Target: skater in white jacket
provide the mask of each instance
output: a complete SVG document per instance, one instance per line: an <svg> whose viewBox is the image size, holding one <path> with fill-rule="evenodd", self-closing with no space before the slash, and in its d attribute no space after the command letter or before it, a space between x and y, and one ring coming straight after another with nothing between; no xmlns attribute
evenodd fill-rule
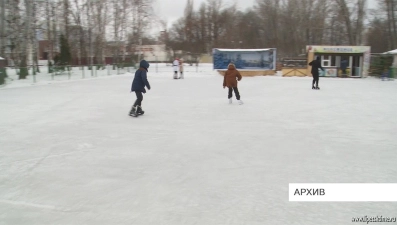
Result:
<svg viewBox="0 0 397 225"><path fill-rule="evenodd" d="M179 60L177 57L173 62L174 77L174 79L178 79L179 64Z"/></svg>

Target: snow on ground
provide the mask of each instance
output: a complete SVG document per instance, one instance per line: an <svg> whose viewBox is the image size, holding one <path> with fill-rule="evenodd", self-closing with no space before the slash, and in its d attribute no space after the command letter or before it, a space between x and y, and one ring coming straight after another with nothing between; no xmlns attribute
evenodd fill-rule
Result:
<svg viewBox="0 0 397 225"><path fill-rule="evenodd" d="M40 66L40 73L36 73L34 76L31 67L29 70L29 75L27 79L19 80L19 76L16 68L7 68L7 72L8 78L6 78L6 84L2 87L13 87L30 86L34 86L46 84L50 84L67 81L76 80L96 78L105 77L115 75L119 75L134 71L134 68L125 68L113 69L111 65L107 65L106 67L99 69L94 66L92 71L87 68L89 67L71 67L70 71L66 70L62 72L52 73L48 73L48 69L47 66Z"/></svg>
<svg viewBox="0 0 397 225"><path fill-rule="evenodd" d="M33 75L32 68L29 68L29 75L27 79L19 80L18 70L12 67L7 68L7 72L6 85L0 85L0 88L4 88L28 86L34 86L46 84L50 84L69 81L75 80L103 78L116 75L120 75L128 73L134 73L135 69L131 67L117 68L113 68L112 65L107 65L99 68L95 65L91 71L88 67L79 67L77 66L71 67L70 71L65 70L65 71L54 73L48 73L48 69L46 65L42 65L45 63L41 63L40 72ZM151 68L151 72L155 72L157 75L163 73L163 74L168 73L172 70L171 64L159 63L153 63ZM185 72L190 73L194 73L211 71L212 64L202 64L198 67L185 64Z"/></svg>
<svg viewBox="0 0 397 225"><path fill-rule="evenodd" d="M304 224L308 225L331 224L350 224L353 216L397 216L397 203L374 203L288 202L288 183L395 183L397 171L396 102L397 82L383 82L377 79L320 79L321 91L311 90L311 78L244 77L239 86L244 105L228 104L226 90L222 89L222 78L209 67L189 68L184 80L173 80L171 68L163 68L157 74L153 64L148 73L152 88L144 97L143 106L146 115L136 118L126 116L136 96L129 91L133 74L109 76L103 78L53 82L49 85L31 85L27 87L7 86L0 89L0 224L31 225L56 224L60 225L79 224L135 224L140 225L155 224L186 225L193 224L222 225Z"/></svg>

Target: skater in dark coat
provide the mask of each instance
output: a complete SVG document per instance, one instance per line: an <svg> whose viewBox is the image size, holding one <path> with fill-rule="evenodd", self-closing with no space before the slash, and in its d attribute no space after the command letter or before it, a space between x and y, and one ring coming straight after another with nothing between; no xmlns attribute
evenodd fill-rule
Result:
<svg viewBox="0 0 397 225"><path fill-rule="evenodd" d="M341 62L340 69L341 67L342 73L342 77L346 77L347 75L346 68L347 70L348 65L348 61L345 59L344 58Z"/></svg>
<svg viewBox="0 0 397 225"><path fill-rule="evenodd" d="M240 100L240 95L238 89L237 84L242 78L242 77L238 70L236 70L235 65L232 63L231 62L228 66L228 70L225 72L223 84L223 88L229 87L228 88L228 94L229 104L233 103L232 102L233 90L234 92L238 101L240 105L244 103Z"/></svg>
<svg viewBox="0 0 397 225"><path fill-rule="evenodd" d="M316 60L314 60L308 64L311 66L312 66L311 72L313 77L312 88L313 89L320 89L318 85L319 81L319 70L320 68L323 72L324 71L323 67L321 65L321 61L319 56L317 56ZM316 85L316 86L313 85L317 84Z"/></svg>
<svg viewBox="0 0 397 225"><path fill-rule="evenodd" d="M131 112L130 110L130 115L135 116L139 115L144 113L144 112L141 107L141 106L143 99L143 94L141 93L146 93L145 85L150 91L151 88L149 83L147 79L147 74L149 66L148 62L144 60L143 59L140 63L140 68L136 71L133 82L132 81L131 92L136 92L137 99L132 107Z"/></svg>

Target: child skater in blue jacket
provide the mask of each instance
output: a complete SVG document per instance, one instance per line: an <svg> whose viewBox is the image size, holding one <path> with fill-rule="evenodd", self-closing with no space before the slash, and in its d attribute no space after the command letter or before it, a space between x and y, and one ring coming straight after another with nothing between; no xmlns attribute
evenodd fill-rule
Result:
<svg viewBox="0 0 397 225"><path fill-rule="evenodd" d="M131 116L136 116L144 114L144 110L143 112L141 105L143 100L143 94L141 93L146 93L145 86L150 90L151 88L149 83L147 79L147 74L149 66L148 62L144 60L143 59L140 63L140 68L136 71L133 82L132 81L131 92L136 92L137 99L132 107L132 108L129 114Z"/></svg>

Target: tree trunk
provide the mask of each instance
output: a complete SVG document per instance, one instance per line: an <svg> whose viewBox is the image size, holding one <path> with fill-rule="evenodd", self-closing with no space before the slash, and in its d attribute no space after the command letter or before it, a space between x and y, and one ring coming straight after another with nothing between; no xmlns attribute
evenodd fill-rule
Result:
<svg viewBox="0 0 397 225"><path fill-rule="evenodd" d="M391 48L394 49L395 47L394 42L395 44L394 39L395 39L394 32L392 28L392 22L393 22L391 14L391 0L385 0L387 13L387 20L389 36L389 43Z"/></svg>
<svg viewBox="0 0 397 225"><path fill-rule="evenodd" d="M5 57L5 47L6 49L5 41L6 37L5 30L6 27L5 22L5 0L1 0L0 6L1 10L0 27L0 55L1 57Z"/></svg>
<svg viewBox="0 0 397 225"><path fill-rule="evenodd" d="M69 40L68 36L69 34L69 16L68 18L69 14L69 1L67 0L63 0L63 8L64 30L66 40Z"/></svg>
<svg viewBox="0 0 397 225"><path fill-rule="evenodd" d="M32 4L32 18L31 20L33 24L31 32L32 32L31 38L32 42L32 70L34 75L37 73L35 72L40 72L39 68L38 57L38 50L37 52L38 46L37 44L38 42L36 34L36 26L37 22L36 15L36 1L33 1Z"/></svg>
<svg viewBox="0 0 397 225"><path fill-rule="evenodd" d="M395 1L391 1L390 3L391 9L390 8L391 12L392 27L393 31L393 37L392 42L394 47L396 45L397 31L396 25L395 10L396 10Z"/></svg>
<svg viewBox="0 0 397 225"><path fill-rule="evenodd" d="M46 2L46 6L47 22L47 57L48 73L52 73L51 65L51 61L53 56L52 55L52 50L51 52L52 46L51 34L50 11L50 5L49 1L51 0L47 0Z"/></svg>
<svg viewBox="0 0 397 225"><path fill-rule="evenodd" d="M55 56L54 54L56 43L57 45L57 37L56 26L55 7L53 3L51 3L51 7L52 15L51 13L52 19L52 30L51 47L51 51L50 56L51 54L51 60L53 60Z"/></svg>
<svg viewBox="0 0 397 225"><path fill-rule="evenodd" d="M24 35L25 37L22 43L23 43L21 49L21 57L20 55L21 61L20 66L19 79L26 79L26 78L28 75L27 53L27 49L28 43L30 39L30 23L31 9L31 5L30 0L25 0L26 12L24 26Z"/></svg>

